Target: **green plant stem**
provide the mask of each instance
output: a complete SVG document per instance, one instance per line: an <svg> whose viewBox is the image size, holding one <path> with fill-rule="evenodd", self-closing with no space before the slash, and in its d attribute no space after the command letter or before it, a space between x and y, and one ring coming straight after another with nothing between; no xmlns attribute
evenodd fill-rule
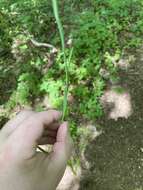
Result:
<svg viewBox="0 0 143 190"><path fill-rule="evenodd" d="M52 0L53 9L55 18L57 23L60 36L62 49L64 62L65 68L65 88L64 92L63 107L62 114L63 112L62 117L62 121L64 121L67 113L68 95L69 83L68 68L68 63L69 63L72 56L73 48L71 52L70 51L70 56L68 61L67 62L65 51L64 33L62 25L60 20L59 13L58 9L57 0ZM46 153L46 151L42 149L42 148L38 146L38 149L43 152Z"/></svg>
<svg viewBox="0 0 143 190"><path fill-rule="evenodd" d="M56 20L60 36L62 49L64 61L65 69L65 86L64 95L63 106L63 110L62 121L64 121L67 113L67 104L68 100L67 102L68 96L69 83L68 68L68 63L65 52L65 46L64 37L64 33L62 25L59 14L57 0L52 0L53 6L54 15Z"/></svg>

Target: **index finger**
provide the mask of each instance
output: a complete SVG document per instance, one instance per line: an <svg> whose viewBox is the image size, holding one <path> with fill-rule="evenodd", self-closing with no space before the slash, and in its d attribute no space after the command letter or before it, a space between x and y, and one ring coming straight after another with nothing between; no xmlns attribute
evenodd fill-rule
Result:
<svg viewBox="0 0 143 190"><path fill-rule="evenodd" d="M35 153L38 140L39 140L43 133L45 128L47 128L54 122L59 120L61 116L61 112L54 110L50 110L48 111L47 111L36 113L32 115L25 121L19 126L9 139L10 142L12 142L12 146L16 148L14 148L15 151L15 155L26 155L27 158Z"/></svg>
<svg viewBox="0 0 143 190"><path fill-rule="evenodd" d="M36 120L41 121L41 123L45 126L49 126L50 128L50 124L51 124L55 122L59 121L62 115L62 113L60 111L54 110L51 109L51 110L40 112L35 114Z"/></svg>

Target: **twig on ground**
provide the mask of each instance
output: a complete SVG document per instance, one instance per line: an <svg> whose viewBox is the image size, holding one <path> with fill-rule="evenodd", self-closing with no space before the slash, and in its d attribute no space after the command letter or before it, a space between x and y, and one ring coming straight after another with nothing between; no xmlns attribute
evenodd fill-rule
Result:
<svg viewBox="0 0 143 190"><path fill-rule="evenodd" d="M30 39L31 43L36 47L40 47L51 48L52 50L51 54L52 53L54 53L58 52L57 48L56 48L52 45L51 44L38 42L34 39Z"/></svg>

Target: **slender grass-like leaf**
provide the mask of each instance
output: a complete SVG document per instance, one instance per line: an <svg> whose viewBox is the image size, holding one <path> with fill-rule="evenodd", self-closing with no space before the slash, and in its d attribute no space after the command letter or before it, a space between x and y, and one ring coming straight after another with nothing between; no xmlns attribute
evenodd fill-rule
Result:
<svg viewBox="0 0 143 190"><path fill-rule="evenodd" d="M71 49L70 54L68 59L66 58L65 51L64 33L62 25L60 19L58 9L57 0L52 0L52 2L54 14L57 24L60 36L62 48L63 55L65 68L65 86L64 95L63 104L63 108L62 112L63 110L62 121L66 120L65 119L65 117L67 113L67 107L68 91L69 84L68 69L68 64L70 63L73 51L73 49ZM38 149L41 151L45 153L45 149L44 151L41 147L38 146Z"/></svg>
<svg viewBox="0 0 143 190"><path fill-rule="evenodd" d="M65 68L65 88L64 93L63 108L63 112L62 121L64 120L67 113L67 104L68 90L69 84L68 69L68 61L65 54L65 49L64 34L63 28L60 18L58 8L57 0L52 0L53 5L53 9L54 13L58 28L60 36L62 48L64 60Z"/></svg>

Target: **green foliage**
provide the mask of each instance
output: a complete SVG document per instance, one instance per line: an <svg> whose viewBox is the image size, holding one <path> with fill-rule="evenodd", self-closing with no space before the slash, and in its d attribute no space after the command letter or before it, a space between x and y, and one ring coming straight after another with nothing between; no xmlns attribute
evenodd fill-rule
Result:
<svg viewBox="0 0 143 190"><path fill-rule="evenodd" d="M12 40L11 35L11 24L10 20L9 15L6 14L1 12L0 10L0 58L1 56L5 56L9 53Z"/></svg>
<svg viewBox="0 0 143 190"><path fill-rule="evenodd" d="M32 105L32 97L35 96L35 97L38 96L39 91L38 90L38 84L37 86L38 82L37 79L35 75L31 73L23 73L23 75L22 73L18 79L18 82L17 89L12 93L11 97L6 106L9 109L11 109L15 107L15 106L22 105L20 106L28 105L29 103L28 99L29 101L30 99Z"/></svg>
<svg viewBox="0 0 143 190"><path fill-rule="evenodd" d="M102 115L102 108L99 101L106 84L106 80L116 79L116 75L117 69L114 63L119 61L120 59L129 49L137 47L141 44L143 31L143 4L141 0L90 0L86 1L80 0L69 0L65 1L59 1L59 10L65 33L65 58L68 64L69 82L69 95L68 99L72 96L72 102L69 100L69 107L68 112L71 123L71 130L74 137L77 133L76 125L80 120L94 120ZM30 105L35 107L39 110L43 109L42 106L35 105L38 97L41 101L47 96L52 107L62 109L62 101L64 97L65 85L65 66L63 58L63 52L60 51L60 39L52 8L52 1L40 0L29 1L29 0L20 1L16 0L7 1L1 0L0 4L0 74L1 84L0 88L4 94L1 81L11 81L12 83L12 88L8 90L7 101L1 104L8 110L13 110L18 106ZM58 53L52 57L52 65L49 67L51 52L51 48L37 47L31 43L31 39L35 39L39 42L49 43L53 45L58 49ZM100 69L105 69L109 74L109 78L105 79L100 73ZM70 45L66 45L69 38L73 41ZM12 81L9 74L13 72L14 78Z"/></svg>

